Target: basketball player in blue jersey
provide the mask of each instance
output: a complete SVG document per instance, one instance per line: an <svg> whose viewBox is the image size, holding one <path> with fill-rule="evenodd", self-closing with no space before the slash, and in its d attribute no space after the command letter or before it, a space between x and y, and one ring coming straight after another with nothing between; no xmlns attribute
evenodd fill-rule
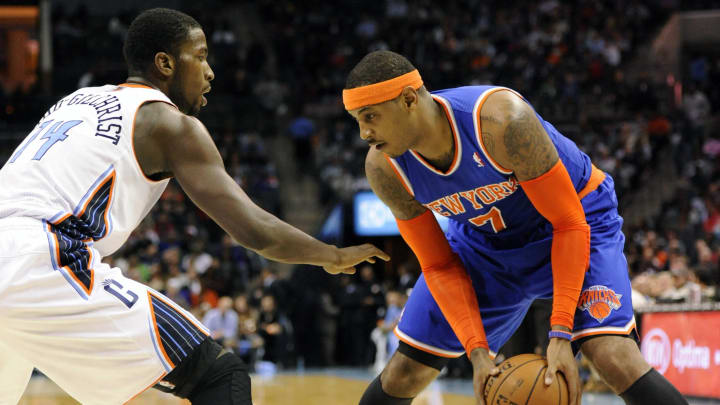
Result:
<svg viewBox="0 0 720 405"><path fill-rule="evenodd" d="M587 156L536 113L527 101L510 89L493 86L472 86L428 92L417 70L406 58L391 51L377 51L365 56L349 74L343 96L345 107L358 122L361 138L371 144L366 159L366 174L373 191L389 206L397 221L400 233L419 259L423 272L411 294L395 332L401 341L400 348L361 398L360 405L409 405L414 397L436 377L449 358L467 354L473 365L476 402L482 404L486 377L499 373L491 359L522 321L531 302L538 297L554 299L549 328L548 367L544 376L545 385L556 384L556 372L561 372L568 382L571 405L580 405L581 391L573 348L588 357L611 388L629 404L687 404L686 400L666 379L647 364L638 348L626 260L623 254L624 239L612 178L593 166ZM431 212L450 218L448 233L444 236Z"/></svg>
<svg viewBox="0 0 720 405"><path fill-rule="evenodd" d="M52 106L0 171L0 404L17 404L35 366L82 404L122 404L154 384L196 404L251 404L250 381L245 365L232 353L225 351L208 336L208 331L198 320L157 291L125 277L120 270L100 261L119 248L159 198L172 176L194 202L242 245L274 261L320 265L330 273L352 273L356 264L390 257L370 244L340 249L316 240L256 206L226 172L219 153L207 130L194 116L204 104L214 75L207 61L208 50L203 30L193 18L174 10L154 9L141 13L128 28L124 51L129 69L128 83L80 89Z"/></svg>

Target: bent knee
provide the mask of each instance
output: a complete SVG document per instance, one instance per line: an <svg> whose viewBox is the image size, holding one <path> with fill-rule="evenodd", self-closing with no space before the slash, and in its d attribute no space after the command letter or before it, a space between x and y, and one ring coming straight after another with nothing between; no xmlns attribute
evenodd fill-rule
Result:
<svg viewBox="0 0 720 405"><path fill-rule="evenodd" d="M436 369L423 364L397 351L386 366L381 375L381 382L383 390L390 395L405 398L414 397L418 394L437 377L440 372Z"/></svg>
<svg viewBox="0 0 720 405"><path fill-rule="evenodd" d="M618 336L601 336L587 341L581 346L581 351L591 362L606 382L617 392L622 392L634 382L648 371L650 367L643 357L636 343L630 338Z"/></svg>
<svg viewBox="0 0 720 405"><path fill-rule="evenodd" d="M196 388L189 397L192 404L207 405L223 404L242 405L251 405L251 382L248 374L246 365L242 362L240 358L233 353L226 353L216 359L198 383Z"/></svg>

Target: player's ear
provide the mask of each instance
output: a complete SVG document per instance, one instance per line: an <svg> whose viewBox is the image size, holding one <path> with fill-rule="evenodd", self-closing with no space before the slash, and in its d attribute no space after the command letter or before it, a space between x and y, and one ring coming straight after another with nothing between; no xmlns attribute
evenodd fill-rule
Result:
<svg viewBox="0 0 720 405"><path fill-rule="evenodd" d="M155 54L154 63L156 68L162 75L167 77L172 76L174 70L175 64L174 58L169 54L165 52L159 52Z"/></svg>
<svg viewBox="0 0 720 405"><path fill-rule="evenodd" d="M417 90L416 90L411 86L406 86L402 91L400 98L402 102L403 107L409 109L413 109L417 104L419 99Z"/></svg>

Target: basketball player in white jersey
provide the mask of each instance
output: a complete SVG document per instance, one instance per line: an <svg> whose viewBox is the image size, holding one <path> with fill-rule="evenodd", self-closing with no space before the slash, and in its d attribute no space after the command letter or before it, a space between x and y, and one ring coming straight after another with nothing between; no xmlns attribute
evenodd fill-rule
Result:
<svg viewBox="0 0 720 405"><path fill-rule="evenodd" d="M52 106L0 170L0 404L17 404L35 366L82 404L122 404L150 386L159 386L196 404L251 404L250 383L246 368L234 354L223 352L197 319L154 290L122 276L121 270L103 263L101 258L117 250L156 202L171 177L175 177L189 197L239 243L274 261L320 265L330 273L353 272L356 264L390 257L370 244L341 249L323 243L290 226L255 205L225 171L223 162L207 130L194 116L207 101L203 95L209 91L213 73L207 61L208 50L204 33L196 21L183 13L166 9L151 9L140 14L130 26L124 48L130 76L125 84L80 89Z"/></svg>

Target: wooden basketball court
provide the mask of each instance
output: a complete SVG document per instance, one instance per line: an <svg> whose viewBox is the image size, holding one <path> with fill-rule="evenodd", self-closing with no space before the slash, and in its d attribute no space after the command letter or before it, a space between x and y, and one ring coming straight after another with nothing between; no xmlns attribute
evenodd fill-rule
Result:
<svg viewBox="0 0 720 405"><path fill-rule="evenodd" d="M356 405L369 381L335 376L327 374L280 374L270 377L252 375L253 405ZM78 405L77 401L73 400L51 381L43 377L35 377L31 381L19 405ZM432 389L424 393L414 401L412 405L474 405L472 397L457 394L441 393L439 388L431 386ZM189 405L190 403L153 389L149 389L130 402L129 405Z"/></svg>
<svg viewBox="0 0 720 405"><path fill-rule="evenodd" d="M356 405L372 376L366 371L349 372L329 369L324 371L297 374L283 373L272 376L252 375L253 405ZM435 383L413 401L413 405L474 405L471 382L467 380L457 381L442 380ZM43 377L33 377L19 405L78 405L77 401L73 400L51 381ZM153 389L149 389L133 400L127 405L190 405L189 401L185 401ZM582 405L624 405L619 397L609 394L586 393L582 397ZM709 399L689 399L690 405L719 405L720 401Z"/></svg>

